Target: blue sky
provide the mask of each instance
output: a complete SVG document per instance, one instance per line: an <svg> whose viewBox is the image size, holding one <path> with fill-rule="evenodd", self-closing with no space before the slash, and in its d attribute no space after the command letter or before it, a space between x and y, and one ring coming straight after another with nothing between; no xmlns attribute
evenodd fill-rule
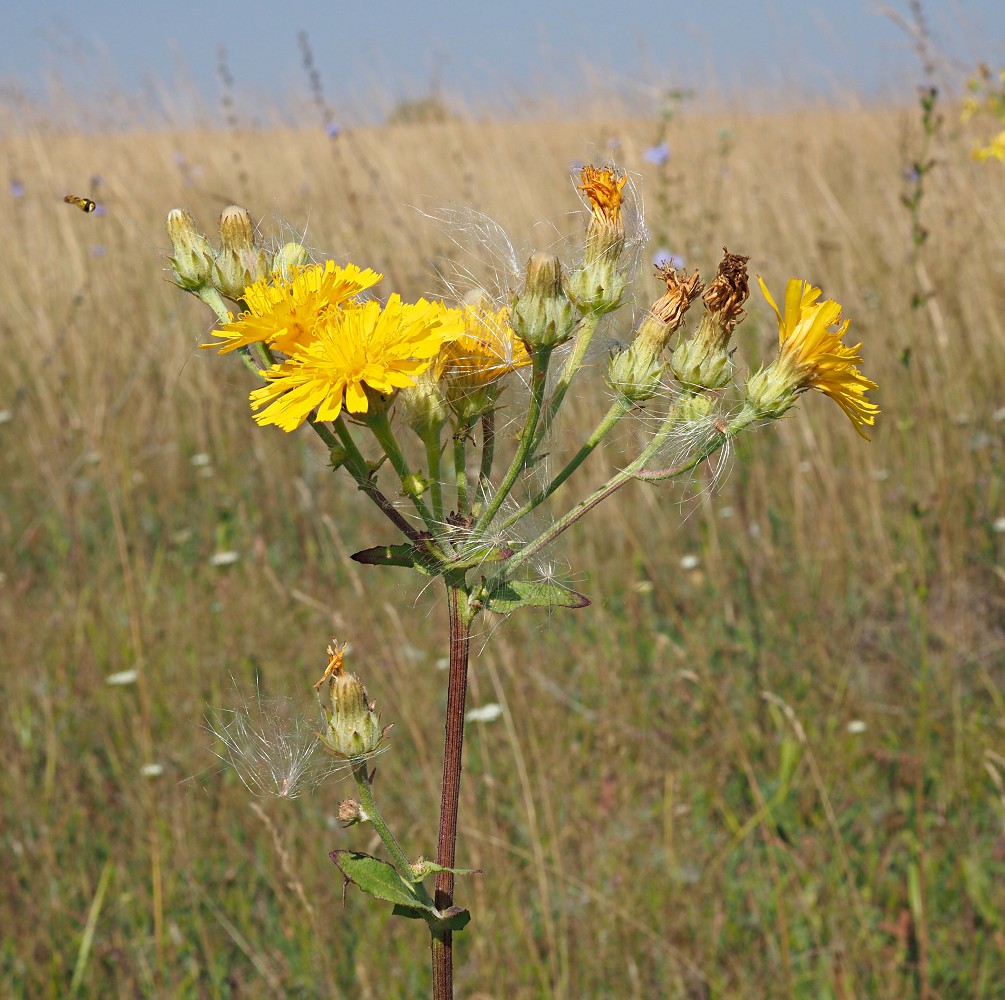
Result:
<svg viewBox="0 0 1005 1000"><path fill-rule="evenodd" d="M296 36L308 32L327 98L340 109L359 108L375 93L387 103L423 95L437 82L445 95L463 95L475 106L504 107L543 89L567 94L587 73L610 82L623 93L649 95L663 87L687 87L701 93L786 92L810 97L849 94L911 99L919 68L908 38L871 0L722 0L701 5L641 0L559 2L512 0L507 3L321 2L247 0L239 5L200 0L161 0L155 3L41 1L11 5L0 33L1 82L15 81L35 97L44 93L44 80L57 72L78 91L120 89L142 94L145 84L178 80L179 65L211 107L219 97L218 50L222 44L239 93L264 95L281 108L307 89ZM932 0L923 6L938 48L961 73L981 58L996 67L1005 63L1005 0ZM906 14L907 0L890 0L890 6Z"/></svg>

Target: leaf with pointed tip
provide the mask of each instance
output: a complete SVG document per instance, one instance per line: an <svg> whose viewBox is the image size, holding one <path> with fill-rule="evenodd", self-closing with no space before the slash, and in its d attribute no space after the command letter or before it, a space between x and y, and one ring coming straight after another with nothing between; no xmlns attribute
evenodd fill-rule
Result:
<svg viewBox="0 0 1005 1000"><path fill-rule="evenodd" d="M483 608L502 614L508 614L523 607L544 607L551 608L560 607L574 609L582 608L590 605L590 600L582 594L552 582L511 580L503 582L494 586L483 600Z"/></svg>
<svg viewBox="0 0 1005 1000"><path fill-rule="evenodd" d="M348 850L337 850L330 853L330 857L342 873L345 879L376 898L394 903L393 914L412 919L424 919L434 932L458 931L464 928L470 920L470 912L460 907L452 906L441 912L419 894L420 890L400 876L396 869L388 863L368 855ZM464 873L458 869L457 874Z"/></svg>
<svg viewBox="0 0 1005 1000"><path fill-rule="evenodd" d="M395 545L376 546L353 553L351 559L361 564L370 565L413 567L415 563L415 549L411 544L399 544Z"/></svg>
<svg viewBox="0 0 1005 1000"><path fill-rule="evenodd" d="M362 853L346 850L337 850L330 853L330 857L348 881L356 885L363 891L377 898L410 909L429 911L435 916L439 916L438 912L421 898L412 884L401 877L391 864Z"/></svg>
<svg viewBox="0 0 1005 1000"><path fill-rule="evenodd" d="M434 554L414 544L403 543L391 545L376 546L353 553L350 557L356 562L367 565L412 568L431 576L439 575L440 569L440 562Z"/></svg>

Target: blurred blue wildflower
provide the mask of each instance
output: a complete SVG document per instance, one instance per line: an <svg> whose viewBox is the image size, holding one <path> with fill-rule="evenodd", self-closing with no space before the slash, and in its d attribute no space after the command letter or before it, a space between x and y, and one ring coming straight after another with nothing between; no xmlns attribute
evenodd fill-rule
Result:
<svg viewBox="0 0 1005 1000"><path fill-rule="evenodd" d="M685 259L682 255L673 253L668 249L664 247L659 249L652 258L654 267L669 266L679 270L685 267Z"/></svg>
<svg viewBox="0 0 1005 1000"><path fill-rule="evenodd" d="M660 166L664 165L668 161L670 154L670 150L666 140L656 145L648 148L643 153L643 159L650 163Z"/></svg>
<svg viewBox="0 0 1005 1000"><path fill-rule="evenodd" d="M13 178L10 182L10 193L13 198L18 199L23 198L25 193L24 185L19 181Z"/></svg>
<svg viewBox="0 0 1005 1000"><path fill-rule="evenodd" d="M325 127L326 135L330 138L335 138L342 133L342 128L337 122L328 122Z"/></svg>

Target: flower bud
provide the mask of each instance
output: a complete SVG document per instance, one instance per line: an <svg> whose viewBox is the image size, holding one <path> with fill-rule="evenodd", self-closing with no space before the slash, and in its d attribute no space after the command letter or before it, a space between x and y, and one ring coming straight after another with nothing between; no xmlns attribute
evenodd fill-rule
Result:
<svg viewBox="0 0 1005 1000"><path fill-rule="evenodd" d="M302 244L294 242L287 242L273 256L271 267L272 272L278 272L285 282L292 282L298 270L308 265L310 258L309 252Z"/></svg>
<svg viewBox="0 0 1005 1000"><path fill-rule="evenodd" d="M420 497L429 487L429 483L424 477L417 473L412 473L401 480L402 493L406 496L413 497Z"/></svg>
<svg viewBox="0 0 1005 1000"><path fill-rule="evenodd" d="M236 301L241 300L247 287L268 275L269 269L265 251L256 245L253 226L247 209L234 205L225 209L220 218L221 248L214 261L214 283L222 294Z"/></svg>
<svg viewBox="0 0 1005 1000"><path fill-rule="evenodd" d="M336 444L329 449L330 467L334 472L345 465L349 457L349 452L344 446Z"/></svg>
<svg viewBox="0 0 1005 1000"><path fill-rule="evenodd" d="M528 261L524 290L517 297L513 306L511 321L514 330L532 353L535 348L557 346L568 340L576 323L576 309L566 292L561 263L558 256L537 252Z"/></svg>
<svg viewBox="0 0 1005 1000"><path fill-rule="evenodd" d="M207 238L199 233L190 214L182 209L173 209L167 216L167 230L172 243L173 255L169 258L175 283L180 287L188 291L196 291L209 283L213 260L213 250Z"/></svg>
<svg viewBox="0 0 1005 1000"><path fill-rule="evenodd" d="M446 422L448 414L443 392L439 384L434 367L432 366L415 379L414 384L399 391L399 412L407 424L420 438L425 439L427 435L437 435Z"/></svg>
<svg viewBox="0 0 1005 1000"><path fill-rule="evenodd" d="M611 358L608 374L608 381L612 388L634 404L642 403L656 394L661 384L662 366L657 357L638 349L638 339L627 349L619 352Z"/></svg>
<svg viewBox="0 0 1005 1000"><path fill-rule="evenodd" d="M346 828L356 824L365 820L366 817L359 802L351 798L347 798L340 801L338 805L337 816L340 823Z"/></svg>
<svg viewBox="0 0 1005 1000"><path fill-rule="evenodd" d="M322 711L325 721L325 732L317 734L325 748L336 757L347 759L357 758L373 753L385 737L389 727L381 730L379 713L375 712L375 703L368 702L366 690L358 677L345 672L343 661L346 646L339 647L335 642L328 647L329 663L324 675L316 686L317 691L328 680L331 710L327 711L322 704Z"/></svg>
<svg viewBox="0 0 1005 1000"><path fill-rule="evenodd" d="M712 409L712 400L705 394L696 395L686 394L681 394L676 405L678 417L682 423L701 423L707 420Z"/></svg>

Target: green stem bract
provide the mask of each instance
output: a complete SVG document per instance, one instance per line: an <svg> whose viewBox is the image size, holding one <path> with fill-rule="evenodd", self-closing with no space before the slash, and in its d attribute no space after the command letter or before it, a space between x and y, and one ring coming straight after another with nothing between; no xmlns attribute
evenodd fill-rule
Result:
<svg viewBox="0 0 1005 1000"><path fill-rule="evenodd" d="M366 758L355 758L351 761L352 772L360 799L360 806L368 821L373 827L387 850L398 873L411 884L411 863L384 821L377 807L373 794ZM425 897L425 901L432 904L432 899L420 883L415 885L416 890Z"/></svg>
<svg viewBox="0 0 1005 1000"><path fill-rule="evenodd" d="M599 322L599 314L589 313L580 320L580 330L575 337L573 349L567 358L536 434L535 445L539 445L548 432L564 400L566 394L575 376L580 369Z"/></svg>
<svg viewBox="0 0 1005 1000"><path fill-rule="evenodd" d="M453 437L453 458L455 474L456 492L456 510L459 515L465 516L469 515L469 505L468 484L466 466L466 439L469 428L465 425L456 428Z"/></svg>
<svg viewBox="0 0 1005 1000"><path fill-rule="evenodd" d="M381 446L427 529L435 535L439 535L441 528L420 495L415 492L407 480L414 479L391 427L386 413L366 415L366 424Z"/></svg>
<svg viewBox="0 0 1005 1000"><path fill-rule="evenodd" d="M482 416L481 420L483 441L479 475L479 490L483 499L488 499L491 482L491 475L494 458L495 438L495 409L486 411Z"/></svg>
<svg viewBox="0 0 1005 1000"><path fill-rule="evenodd" d="M441 477L441 461L442 447L440 438L441 426L434 427L430 426L424 429L421 436L425 449L430 486L433 515L439 524L444 521L443 496Z"/></svg>
<svg viewBox="0 0 1005 1000"><path fill-rule="evenodd" d="M549 347L540 347L535 349L532 358L533 369L530 406L517 448L516 452L506 473L494 495L488 502L474 527L476 533L490 524L511 490L520 474L525 468L531 455L542 409L547 380L547 373L553 349Z"/></svg>
<svg viewBox="0 0 1005 1000"><path fill-rule="evenodd" d="M517 522L547 499L570 477L589 456L623 416L629 412L633 405L631 401L619 395L597 427L576 454L546 488L540 491L502 524L501 530L505 530Z"/></svg>
<svg viewBox="0 0 1005 1000"><path fill-rule="evenodd" d="M214 286L207 285L192 293L205 304L210 307L221 323L226 323L230 322L231 318L230 314L219 292Z"/></svg>

